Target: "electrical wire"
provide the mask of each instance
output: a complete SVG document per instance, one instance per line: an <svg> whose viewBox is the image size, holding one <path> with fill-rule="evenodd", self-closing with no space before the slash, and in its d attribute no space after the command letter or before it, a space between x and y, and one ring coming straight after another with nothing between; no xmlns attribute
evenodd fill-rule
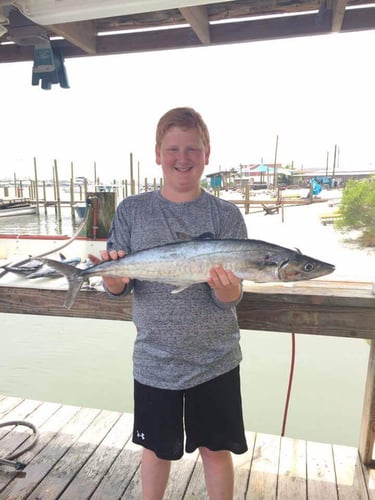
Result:
<svg viewBox="0 0 375 500"><path fill-rule="evenodd" d="M5 457L0 459L0 465L6 465L14 467L17 470L21 470L25 468L27 464L14 460L24 453L32 448L36 443L39 436L39 432L35 425L31 423L26 421L15 420L11 421L0 423L0 427L15 426L24 426L30 428L32 431L32 439L30 443L26 446L13 453L9 454Z"/></svg>
<svg viewBox="0 0 375 500"><path fill-rule="evenodd" d="M77 230L75 234L69 239L61 245L56 248L47 251L43 253L36 256L29 256L28 258L13 264L13 266L19 266L24 264L32 260L36 260L58 251L64 248L74 241L78 237L80 233L83 229L88 221L89 216L92 208L89 204L86 209L85 216ZM6 268L0 273L0 278L4 276L4 275L9 272Z"/></svg>
<svg viewBox="0 0 375 500"><path fill-rule="evenodd" d="M295 360L295 333L291 333L292 345L291 360L290 367L290 371L289 376L287 393L285 405L284 410L283 420L281 434L282 438L285 434L285 430L286 426L289 407L290 398L293 381L294 374Z"/></svg>

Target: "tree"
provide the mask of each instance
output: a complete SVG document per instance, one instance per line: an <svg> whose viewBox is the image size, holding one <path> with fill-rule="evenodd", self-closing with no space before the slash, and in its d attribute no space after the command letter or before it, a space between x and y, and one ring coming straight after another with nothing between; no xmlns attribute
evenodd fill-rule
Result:
<svg viewBox="0 0 375 500"><path fill-rule="evenodd" d="M344 190L340 206L341 219L336 222L336 227L340 229L358 230L361 231L360 242L366 246L375 246L375 177L373 178L360 181L350 180Z"/></svg>

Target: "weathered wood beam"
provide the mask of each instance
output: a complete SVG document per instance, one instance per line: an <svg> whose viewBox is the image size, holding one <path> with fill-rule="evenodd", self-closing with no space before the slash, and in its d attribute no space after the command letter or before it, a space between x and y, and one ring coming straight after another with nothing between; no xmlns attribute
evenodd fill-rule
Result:
<svg viewBox="0 0 375 500"><path fill-rule="evenodd" d="M237 309L241 329L268 331L290 332L316 335L375 339L375 298L368 287L349 286L335 290L323 287L295 287L291 290L276 286L266 287L261 291L257 291L257 287L245 288L244 297ZM0 286L0 312L75 317L87 317L97 319L131 320L132 297L119 300L112 299L103 292L89 290L80 292L72 308L68 310L63 307L66 291L57 290Z"/></svg>
<svg viewBox="0 0 375 500"><path fill-rule="evenodd" d="M96 55L96 27L94 21L83 21L81 22L76 22L51 25L47 27L56 34L64 38L74 45L90 55Z"/></svg>
<svg viewBox="0 0 375 500"><path fill-rule="evenodd" d="M332 31L335 32L340 32L342 27L345 13L345 11L348 1L346 0L336 0L333 2L332 23Z"/></svg>
<svg viewBox="0 0 375 500"><path fill-rule="evenodd" d="M373 454L374 450L375 432L375 343L373 340L371 344L366 383L362 416L359 449L362 462L367 465L374 465L375 462Z"/></svg>
<svg viewBox="0 0 375 500"><path fill-rule="evenodd" d="M200 41L204 44L210 44L210 29L208 15L206 6L196 6L194 7L188 7L179 9L182 14L191 26L191 27L196 34Z"/></svg>

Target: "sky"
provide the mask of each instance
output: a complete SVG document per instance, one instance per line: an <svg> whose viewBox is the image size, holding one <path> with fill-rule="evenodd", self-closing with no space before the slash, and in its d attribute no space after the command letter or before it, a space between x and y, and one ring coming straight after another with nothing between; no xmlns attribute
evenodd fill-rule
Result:
<svg viewBox="0 0 375 500"><path fill-rule="evenodd" d="M0 178L34 177L34 157L36 158L39 179L52 179L52 164L56 159L60 179L69 179L73 162L75 176L93 177L95 161L97 176L103 181L130 179L130 154L132 154L135 173L139 169L141 178L161 178L161 168L155 164L154 149L156 124L161 115L172 107L191 106L201 113L210 130L212 151L207 173L236 168L241 164L274 163L278 137L277 163L302 168L327 167L332 171L335 145L340 149L336 169L349 170L354 169L375 170L374 112L375 67L372 54L375 43L375 30L363 32L308 37L146 53L66 59L65 64L71 89L62 89L56 84L48 92L31 84L32 62L0 64L1 113L2 117Z"/></svg>

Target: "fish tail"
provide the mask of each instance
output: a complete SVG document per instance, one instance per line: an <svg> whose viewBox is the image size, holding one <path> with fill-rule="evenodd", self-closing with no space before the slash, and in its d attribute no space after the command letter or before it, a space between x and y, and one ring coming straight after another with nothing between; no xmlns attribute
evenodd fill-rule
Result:
<svg viewBox="0 0 375 500"><path fill-rule="evenodd" d="M64 305L65 308L70 309L72 306L78 294L85 279L85 277L81 275L79 270L73 266L57 261L50 259L46 259L42 259L42 261L66 277L68 282L68 289L65 300Z"/></svg>
<svg viewBox="0 0 375 500"><path fill-rule="evenodd" d="M67 309L71 308L79 292L84 281L84 277L74 276L67 276L68 283L68 287L69 287L66 295L64 303L64 307Z"/></svg>

